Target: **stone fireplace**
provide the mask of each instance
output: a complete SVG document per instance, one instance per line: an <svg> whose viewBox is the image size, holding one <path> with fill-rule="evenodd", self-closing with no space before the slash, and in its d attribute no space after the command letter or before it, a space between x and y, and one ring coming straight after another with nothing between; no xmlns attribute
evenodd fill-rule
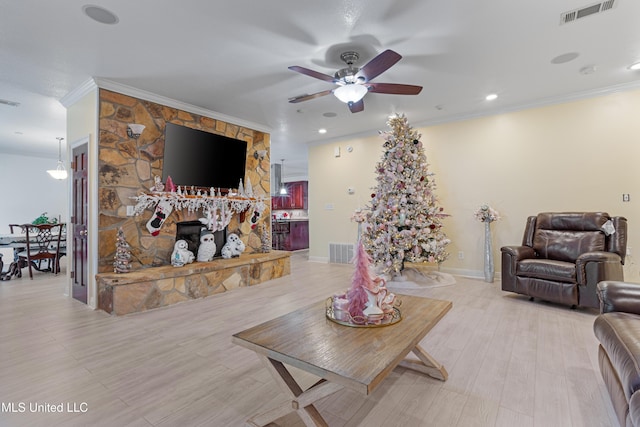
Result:
<svg viewBox="0 0 640 427"><path fill-rule="evenodd" d="M178 302L205 297L240 287L261 283L290 273L289 252L260 253L262 220L270 236L270 143L268 134L241 126L107 90L99 89L98 183L99 211L98 234L98 307L110 313L125 314L166 306ZM173 123L246 141L247 149L245 182L250 179L255 197L266 199L265 208L257 222L248 220L243 213L233 215L224 232L237 234L247 248L239 258L214 260L209 262L196 262L180 267L170 266L170 258L176 238L179 223L198 221L204 212L176 208L167 217L156 236L145 227L154 210L147 208L138 216L127 216L127 207L136 204L134 200L154 186L154 176L162 176L164 152L164 131L166 123ZM131 273L113 274L116 236L119 228L123 229L125 237L131 248ZM132 123L145 124L145 131L136 139L127 136L127 126ZM267 152L265 157L252 155L258 150ZM218 237L222 248L224 239L223 234Z"/></svg>
<svg viewBox="0 0 640 427"><path fill-rule="evenodd" d="M98 253L100 273L112 272L116 237L119 227L123 228L127 242L131 245L133 270L168 265L175 240L177 222L196 221L204 215L201 211L174 210L165 221L157 236L152 236L145 227L153 211L148 209L138 216L126 216L126 207L135 204L133 197L148 191L154 184L154 176L161 176L164 152L164 128L166 123L173 123L246 141L247 149L245 180L251 179L254 195L267 197L266 207L261 219L270 232L270 207L268 201L270 190L270 146L269 135L262 132L103 89L99 91L100 110L99 161L99 244ZM241 221L237 214L228 225L228 232L238 234L247 247L247 252L260 250L261 245L259 227L252 228L249 221ZM138 139L127 137L127 126L131 123L145 124L145 129ZM257 150L266 150L267 155L263 158L257 158L252 154Z"/></svg>

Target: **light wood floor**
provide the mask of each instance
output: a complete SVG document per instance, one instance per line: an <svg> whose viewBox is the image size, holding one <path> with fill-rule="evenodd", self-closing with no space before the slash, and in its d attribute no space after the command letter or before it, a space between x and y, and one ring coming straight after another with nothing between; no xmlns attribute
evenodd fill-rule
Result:
<svg viewBox="0 0 640 427"><path fill-rule="evenodd" d="M253 352L230 343L232 334L347 288L354 267L347 265L332 265L307 262L303 254L293 255L291 276L205 299L126 317L113 317L62 296L62 279L40 273L33 281L23 278L0 283L0 378L0 426L241 426L249 416L282 399L278 389ZM331 426L564 426L613 426L618 425L597 367L597 342L591 329L596 312L537 302L501 291L499 282L491 284L458 276L456 285L404 292L453 301L453 308L420 344L446 366L450 376L444 383L412 371L398 367L370 397L344 390L322 400L317 407ZM29 404L70 404L83 409L86 402L86 413L30 413ZM278 426L303 426L295 414L279 419ZM310 375L295 370L295 375L306 385L316 381ZM10 404L25 404L25 413L7 413Z"/></svg>

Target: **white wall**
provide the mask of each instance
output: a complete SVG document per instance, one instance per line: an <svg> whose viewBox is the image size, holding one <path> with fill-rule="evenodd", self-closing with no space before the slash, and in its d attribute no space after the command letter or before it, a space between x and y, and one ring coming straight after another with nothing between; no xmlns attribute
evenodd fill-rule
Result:
<svg viewBox="0 0 640 427"><path fill-rule="evenodd" d="M57 164L57 159L26 156L0 153L0 180L3 184L2 189L0 215L0 234L9 233L8 224L13 223L21 224L33 221L44 212L47 212L49 217L60 218L64 223L68 219L68 195L67 190L68 180L55 180L48 175L46 170L55 168Z"/></svg>
<svg viewBox="0 0 640 427"><path fill-rule="evenodd" d="M430 170L434 172L440 204L451 217L445 220L445 233L453 242L447 247L452 256L442 265L442 270L482 276L483 225L473 219L472 213L481 203L488 203L499 211L503 218L492 225L496 271L500 271L500 246L521 243L526 216L545 211L580 211L599 210L626 217L629 222L629 245L633 254L625 267L625 279L640 282L640 275L633 255L640 250L640 142L640 91L630 91L568 103L435 126L420 128ZM337 142L309 148L310 240L310 258L318 260L328 259L328 242L353 242L358 228L349 219L357 204L368 201L369 189L375 185L374 165L381 157L382 140L378 135L367 138ZM357 188L353 197L346 194L348 184ZM335 146L340 146L342 155L338 158L332 157ZM631 202L622 203L622 193L631 194ZM331 201L335 209L326 211L325 205ZM353 153L347 154L345 148L349 145L354 147ZM465 253L463 261L457 258L459 250ZM381 123L380 130L386 130L386 123Z"/></svg>

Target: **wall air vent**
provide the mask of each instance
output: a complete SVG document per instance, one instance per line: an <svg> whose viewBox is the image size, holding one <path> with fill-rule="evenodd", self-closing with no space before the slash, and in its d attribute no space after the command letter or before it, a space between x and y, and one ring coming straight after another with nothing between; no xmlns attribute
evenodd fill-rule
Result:
<svg viewBox="0 0 640 427"><path fill-rule="evenodd" d="M617 6L617 2L620 0L607 0L605 1L587 6L562 13L561 16L560 25L575 21L582 18L612 9Z"/></svg>
<svg viewBox="0 0 640 427"><path fill-rule="evenodd" d="M350 243L329 243L329 262L332 263L349 264L353 260L354 254L354 244Z"/></svg>

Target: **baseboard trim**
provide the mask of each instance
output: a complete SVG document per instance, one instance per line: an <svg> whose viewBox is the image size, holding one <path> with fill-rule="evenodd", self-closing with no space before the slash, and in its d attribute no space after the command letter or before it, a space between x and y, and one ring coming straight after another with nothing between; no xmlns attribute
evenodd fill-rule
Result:
<svg viewBox="0 0 640 427"><path fill-rule="evenodd" d="M450 274L454 275L476 279L484 279L484 270L476 270L455 268L451 268L441 267L439 271ZM313 256L309 256L308 259L309 262L325 263L325 264L329 263L329 257ZM501 281L501 276L500 272L496 272L494 276L494 281ZM338 265L346 265L344 264L335 264ZM434 270L438 269L434 267Z"/></svg>

